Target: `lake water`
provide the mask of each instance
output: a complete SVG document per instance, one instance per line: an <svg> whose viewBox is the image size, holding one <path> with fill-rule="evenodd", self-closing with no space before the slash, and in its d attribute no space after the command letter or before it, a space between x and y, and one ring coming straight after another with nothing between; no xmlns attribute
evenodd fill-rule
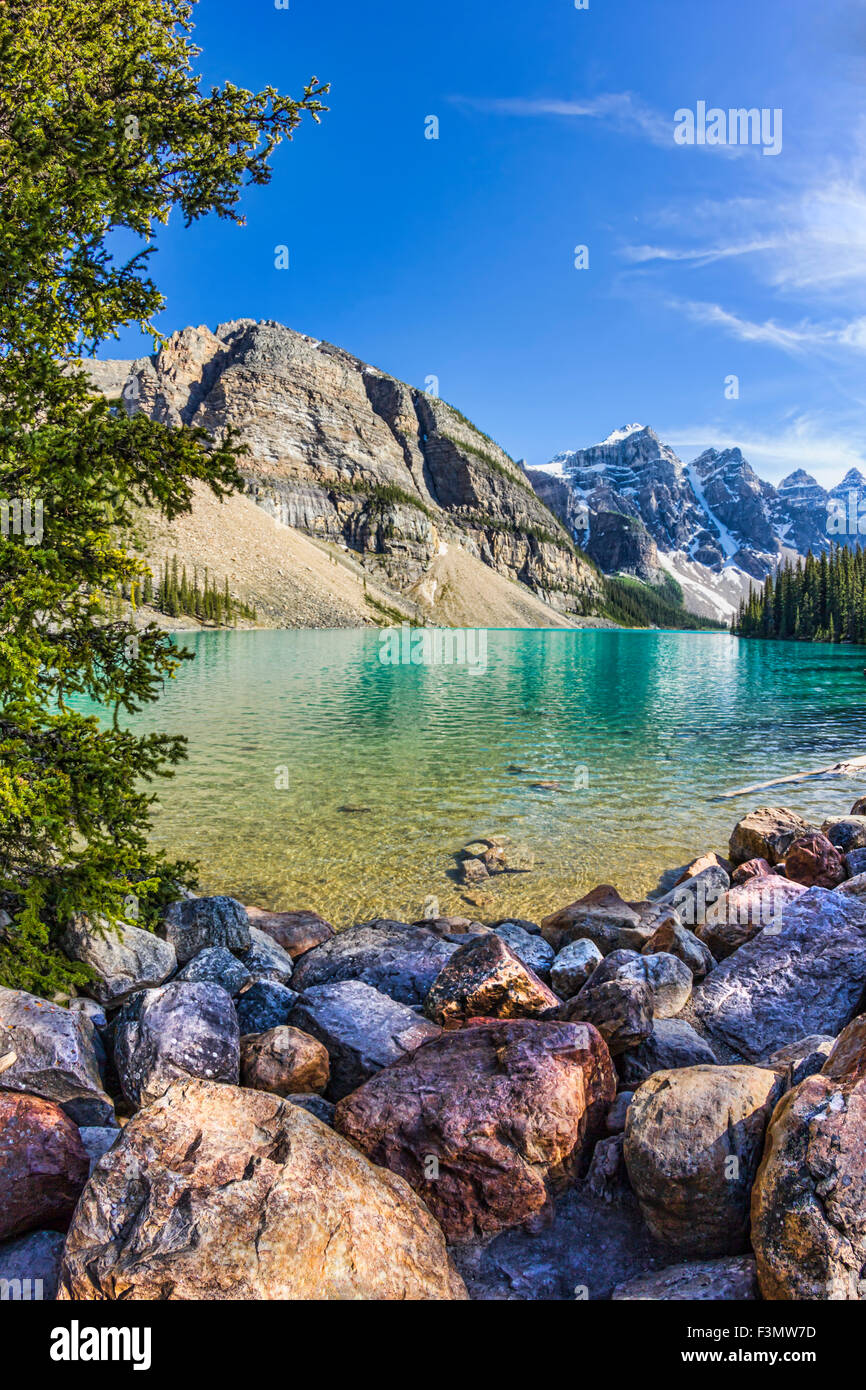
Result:
<svg viewBox="0 0 866 1390"><path fill-rule="evenodd" d="M190 760L160 791L154 839L173 853L201 861L203 886L271 909L314 909L339 926L378 915L410 919L420 916L425 895L437 894L443 913L534 918L574 899L600 882L613 882L626 897L639 897L655 886L660 872L712 847L724 852L732 825L752 805L785 804L818 819L848 811L866 781L834 780L783 788L719 803L717 793L866 752L866 653L854 648L740 641L726 635L619 631L490 631L485 668L383 664L378 631L203 632L180 639L197 654L134 727L183 734L190 740ZM537 864L531 873L496 876L483 902L469 904L452 876L459 847L485 832L506 834L532 848ZM557 781L562 791L532 789L537 781Z"/></svg>

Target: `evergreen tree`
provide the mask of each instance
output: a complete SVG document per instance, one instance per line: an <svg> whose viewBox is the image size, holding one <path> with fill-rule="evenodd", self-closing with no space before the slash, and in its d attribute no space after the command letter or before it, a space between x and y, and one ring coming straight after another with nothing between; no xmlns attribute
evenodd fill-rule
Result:
<svg viewBox="0 0 866 1390"><path fill-rule="evenodd" d="M121 728L117 717L155 699L182 658L168 637L154 626L139 631L115 610L117 589L130 591L146 570L126 541L140 506L156 508L169 521L189 511L196 479L220 498L240 485L234 437L214 443L200 430L172 428L98 397L77 362L131 324L148 333L164 303L147 270L156 232L174 209L188 224L211 212L237 221L242 185L268 183L272 150L309 114L318 120L321 89L314 80L297 101L269 87L256 95L230 84L200 91L190 37L192 4L173 0L4 0L0 19L0 499L16 499L39 519L39 538L0 534L0 901L13 920L0 934L0 983L50 994L83 976L57 949L58 936L73 911L116 924L130 891L137 895L146 924L191 868L168 863L147 846L152 795L145 786L184 757L183 742L159 733L137 736ZM118 228L139 239L144 249L123 264L112 259L105 237ZM70 699L81 695L110 708L116 717L106 726L72 709ZM172 580L166 567L159 590L162 607Z"/></svg>

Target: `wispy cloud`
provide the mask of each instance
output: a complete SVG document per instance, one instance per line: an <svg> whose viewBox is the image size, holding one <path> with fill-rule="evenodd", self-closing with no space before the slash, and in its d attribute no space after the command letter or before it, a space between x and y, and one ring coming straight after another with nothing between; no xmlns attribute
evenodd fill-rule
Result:
<svg viewBox="0 0 866 1390"><path fill-rule="evenodd" d="M866 351L866 316L839 323L823 323L804 320L793 326L786 326L771 319L760 322L749 320L713 303L671 299L668 304L684 313L695 322L720 327L741 341L766 344L793 353L798 353L821 348L845 348L858 352Z"/></svg>
<svg viewBox="0 0 866 1390"><path fill-rule="evenodd" d="M462 106L495 114L529 117L550 117L591 119L605 123L624 133L636 134L658 146L675 150L673 135L673 115L666 117L630 92L601 94L590 98L567 100L551 98L484 98L456 96L451 99Z"/></svg>
<svg viewBox="0 0 866 1390"><path fill-rule="evenodd" d="M761 239L727 245L692 248L686 247L665 247L649 245L626 246L622 253L627 260L635 264L646 264L657 261L693 263L698 266L736 257L777 249L779 243L770 239Z"/></svg>

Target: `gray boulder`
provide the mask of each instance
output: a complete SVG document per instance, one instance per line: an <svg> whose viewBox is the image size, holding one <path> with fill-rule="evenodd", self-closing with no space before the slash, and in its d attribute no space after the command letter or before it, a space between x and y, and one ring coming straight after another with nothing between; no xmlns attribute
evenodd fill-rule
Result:
<svg viewBox="0 0 866 1390"><path fill-rule="evenodd" d="M265 932L251 925L250 929L251 949L243 958L243 964L254 980L269 980L285 985L290 983L293 972L293 959L281 945Z"/></svg>
<svg viewBox="0 0 866 1390"><path fill-rule="evenodd" d="M730 876L720 865L710 865L694 876L679 884L657 901L662 905L672 909L685 927L692 928L703 923L709 910L722 898L730 886Z"/></svg>
<svg viewBox="0 0 866 1390"><path fill-rule="evenodd" d="M63 934L61 944L68 957L90 967L95 976L81 987L101 1004L107 1006L121 1003L137 990L161 984L177 969L177 960L174 948L170 943L134 925L123 923L112 929L106 922L96 929L84 915L79 914L73 918Z"/></svg>
<svg viewBox="0 0 866 1390"><path fill-rule="evenodd" d="M0 1300L52 1301L56 1299L65 1236L59 1232L43 1230L30 1232L16 1239L0 1244Z"/></svg>
<svg viewBox="0 0 866 1390"><path fill-rule="evenodd" d="M808 890L784 908L778 926L767 927L715 968L694 994L694 1009L712 1038L718 1039L753 1062L810 1033L837 1035L857 1012L866 986L866 907L855 899L818 887Z"/></svg>
<svg viewBox="0 0 866 1390"><path fill-rule="evenodd" d="M162 925L162 935L174 946L179 964L184 965L206 947L222 946L232 952L243 953L250 949L250 922L245 908L237 901L224 895L183 900L171 904L166 911Z"/></svg>
<svg viewBox="0 0 866 1390"><path fill-rule="evenodd" d="M713 1260L698 1261L671 1266L645 1274L618 1286L611 1295L612 1301L752 1301L758 1298L757 1270L755 1258L749 1254Z"/></svg>
<svg viewBox="0 0 866 1390"><path fill-rule="evenodd" d="M554 950L539 934L531 933L518 923L507 922L495 927L495 933L503 939L519 959L543 980L549 982L551 966L555 956Z"/></svg>
<svg viewBox="0 0 866 1390"><path fill-rule="evenodd" d="M252 976L246 963L242 962L223 946L205 948L190 960L177 975L177 980L193 983L201 982L219 984L231 995L237 995L247 985L252 983Z"/></svg>
<svg viewBox="0 0 866 1390"><path fill-rule="evenodd" d="M848 852L843 855L849 877L853 878L859 875L866 873L866 849L860 848Z"/></svg>
<svg viewBox="0 0 866 1390"><path fill-rule="evenodd" d="M602 962L604 958L598 947L589 938L582 938L569 943L556 955L550 970L550 983L555 992L563 999L569 999L579 992Z"/></svg>
<svg viewBox="0 0 866 1390"><path fill-rule="evenodd" d="M275 980L259 979L242 992L237 1002L237 1015L241 1036L264 1033L287 1023L290 1012L298 1000L298 993Z"/></svg>
<svg viewBox="0 0 866 1390"><path fill-rule="evenodd" d="M141 992L124 1005L115 1029L115 1065L124 1095L135 1106L145 1106L162 1096L174 1080L196 1078L238 1085L240 1056L238 1022L231 996L218 984L174 982L157 989Z"/></svg>
<svg viewBox="0 0 866 1390"><path fill-rule="evenodd" d="M822 832L836 849L843 855L866 849L866 816L858 815L825 822L822 828Z"/></svg>
<svg viewBox="0 0 866 1390"><path fill-rule="evenodd" d="M429 1039L439 1036L440 1028L389 996L360 981L351 980L309 988L294 1007L289 1019L290 1025L308 1033L323 1043L329 1054L331 1074L326 1093L328 1099L338 1101L356 1089L372 1075L404 1056Z"/></svg>
<svg viewBox="0 0 866 1390"><path fill-rule="evenodd" d="M835 1040L833 1036L818 1034L802 1039L778 1049L760 1065L775 1069L785 1069L790 1072L789 1087L795 1087L810 1076L821 1072L833 1048Z"/></svg>
<svg viewBox="0 0 866 1390"><path fill-rule="evenodd" d="M89 1172L92 1173L100 1158L113 1147L121 1131L117 1128L95 1127L86 1127L79 1130L82 1142L89 1161Z"/></svg>
<svg viewBox="0 0 866 1390"><path fill-rule="evenodd" d="M308 952L296 962L292 983L296 991L305 992L311 987L351 980L360 981L403 1004L422 1003L432 984L457 947L427 929L385 919L378 919L373 922L359 925L342 932Z"/></svg>
<svg viewBox="0 0 866 1390"><path fill-rule="evenodd" d="M103 1089L95 1046L95 1031L92 1021L81 1011L72 1011L21 991L0 988L0 1057L16 1059L1 1070L0 1083L4 1089L25 1092L56 1102L77 1125L114 1124L114 1105Z"/></svg>
<svg viewBox="0 0 866 1390"><path fill-rule="evenodd" d="M651 1036L638 1046L625 1052L618 1061L618 1070L623 1085L635 1088L657 1071L674 1070L699 1065L715 1065L718 1060L709 1044L683 1019L656 1019Z"/></svg>
<svg viewBox="0 0 866 1390"><path fill-rule="evenodd" d="M292 1094L283 1098L289 1102L298 1106L314 1116L323 1123L333 1128L335 1107L334 1103L317 1094Z"/></svg>

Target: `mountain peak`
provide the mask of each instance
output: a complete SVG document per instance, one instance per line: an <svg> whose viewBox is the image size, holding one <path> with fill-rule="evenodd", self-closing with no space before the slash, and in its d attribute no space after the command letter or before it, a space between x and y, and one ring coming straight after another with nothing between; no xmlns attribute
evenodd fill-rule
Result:
<svg viewBox="0 0 866 1390"><path fill-rule="evenodd" d="M637 433L647 432L652 433L647 427L638 423L626 425L612 432L607 438L602 441L602 445L610 445L619 443Z"/></svg>

